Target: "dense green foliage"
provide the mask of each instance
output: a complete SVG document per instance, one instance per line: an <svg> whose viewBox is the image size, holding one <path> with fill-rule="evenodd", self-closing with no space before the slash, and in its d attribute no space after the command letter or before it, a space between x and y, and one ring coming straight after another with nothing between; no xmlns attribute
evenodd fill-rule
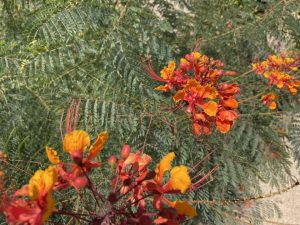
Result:
<svg viewBox="0 0 300 225"><path fill-rule="evenodd" d="M227 68L238 71L238 76L250 70L250 63L273 52L300 49L299 1L259 0L209 0L204 1L130 0L113 1L107 0L5 0L1 3L0 38L0 148L7 152L11 160L8 169L18 186L26 182L35 169L46 166L47 161L43 149L47 144L60 149L60 126L64 127L64 120L71 98L81 99L81 108L78 128L87 130L93 136L105 129L111 134L101 157L105 161L110 153L117 152L123 144L127 143L137 149L145 145L145 151L157 161L167 152L175 150L178 162L192 166L210 152L215 151L203 164L206 172L219 163L221 168L211 177L211 182L193 196L189 196L190 200L217 201L216 203L198 203L199 221L205 224L242 224L246 222L259 225L264 218L271 217L278 211L274 204L263 204L259 201L253 201L251 207L245 208L245 201L224 203L224 200L251 198L263 194L260 188L261 182L280 188L289 184L289 156L282 138L289 135L283 112L289 111L292 115L297 109L297 99L287 92L275 90L281 97L277 113L272 113L260 103L259 96L271 89L255 74L227 78L238 83L241 89L239 96L241 117L230 132L225 135L217 132L199 139L192 134L190 121L182 111L171 112L172 102L170 96L153 90L159 83L150 79L141 62L151 60L157 73L171 59L178 59L191 51L196 43L201 43L199 51L224 62ZM291 125L293 149L299 152L299 121ZM105 171L95 175L95 179L105 177ZM300 160L298 152L296 160Z"/></svg>

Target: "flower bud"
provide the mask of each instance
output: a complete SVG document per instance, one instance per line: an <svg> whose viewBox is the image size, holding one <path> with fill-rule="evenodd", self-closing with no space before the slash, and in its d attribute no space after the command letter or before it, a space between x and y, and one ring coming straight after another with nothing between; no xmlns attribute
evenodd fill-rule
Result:
<svg viewBox="0 0 300 225"><path fill-rule="evenodd" d="M197 124L199 123L194 123L192 129L193 127L193 132L196 136L200 136L202 132L201 125Z"/></svg>
<svg viewBox="0 0 300 225"><path fill-rule="evenodd" d="M77 189L84 188L88 183L88 179L84 176L80 176L78 177L73 181L72 182L73 186L77 188Z"/></svg>
<svg viewBox="0 0 300 225"><path fill-rule="evenodd" d="M108 201L112 202L110 203L115 203L117 201L117 197L115 193L111 192L113 193L110 193L108 197Z"/></svg>
<svg viewBox="0 0 300 225"><path fill-rule="evenodd" d="M81 151L75 151L71 153L72 160L78 165L81 165L82 163L83 155Z"/></svg>
<svg viewBox="0 0 300 225"><path fill-rule="evenodd" d="M111 155L108 160L108 164L111 166L113 166L116 162L117 159L115 155Z"/></svg>
<svg viewBox="0 0 300 225"><path fill-rule="evenodd" d="M121 157L124 159L126 159L130 153L130 146L128 145L124 145L122 148L121 153Z"/></svg>

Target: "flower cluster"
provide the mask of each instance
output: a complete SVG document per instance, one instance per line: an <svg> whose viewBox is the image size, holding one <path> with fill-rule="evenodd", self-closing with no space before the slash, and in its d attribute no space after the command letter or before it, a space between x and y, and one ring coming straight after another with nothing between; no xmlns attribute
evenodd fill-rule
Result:
<svg viewBox="0 0 300 225"><path fill-rule="evenodd" d="M273 110L276 109L277 105L275 102L275 101L277 98L277 96L273 93L269 93L265 95L264 94L261 98L263 106L264 105L270 106L269 107L269 109Z"/></svg>
<svg viewBox="0 0 300 225"><path fill-rule="evenodd" d="M13 194L12 196L9 196L7 192L3 186L3 180L1 184L0 211L5 215L7 220L9 224L29 224L40 225L44 223L49 217L52 213L54 209L53 188L57 179L57 175L56 170L54 166L50 166L45 170L40 170L36 171L32 178L30 179L29 184L24 186Z"/></svg>
<svg viewBox="0 0 300 225"><path fill-rule="evenodd" d="M297 89L300 85L300 80L298 80L292 75L297 71L300 64L300 57L296 54L288 56L282 53L276 55L269 55L266 60L256 63L252 64L252 68L254 72L263 76L268 79L268 84L277 86L280 89L286 89L293 95L297 94Z"/></svg>
<svg viewBox="0 0 300 225"><path fill-rule="evenodd" d="M176 155L172 152L163 157L154 170L148 168L152 158L140 151L132 152L129 145L123 145L119 159L114 154L109 158L108 163L111 167L111 187L107 194L94 185L88 174L92 169L102 166L95 158L101 151L109 135L105 132L100 133L94 143L90 146L90 136L83 130L73 130L66 134L63 140L63 150L69 154L73 162L67 163L61 161L56 150L46 146L46 151L49 161L53 164L46 169L36 171L29 183L11 195L5 190L3 182L3 175L0 176L0 210L5 216L9 224L22 224L41 225L48 219L51 214L58 214L71 216L91 224L100 224L104 223L120 225L147 225L153 224L176 225L196 216L196 210L186 201L179 200L178 195L197 190L203 186L206 179L215 171L217 167L199 179L199 173L193 177L189 176L199 165L194 166L190 171L185 165L172 167L171 163ZM55 208L54 192L73 187L78 192L83 188L90 190L99 206L90 212L73 212L63 211ZM100 199L103 204L99 204Z"/></svg>
<svg viewBox="0 0 300 225"><path fill-rule="evenodd" d="M29 183L14 193L13 196L9 196L3 188L1 198L0 212L1 210L6 217L9 224L26 224L39 225L44 223L54 211L55 202L53 198L53 192L71 186L77 189L85 187L88 185L88 178L86 174L93 168L99 167L100 163L92 160L96 157L103 147L104 143L108 136L106 132L100 133L96 141L89 149L87 156L83 158L83 152L90 144L90 139L88 135L85 131L78 131L76 130L66 134L63 143L63 150L69 153L74 163L67 163L61 162L55 150L49 147L46 147L46 153L50 162L55 165L50 166L45 170L37 170L29 182Z"/></svg>
<svg viewBox="0 0 300 225"><path fill-rule="evenodd" d="M111 183L112 191L109 195L109 200L114 203L124 197L127 204L136 207L135 213L128 211L128 207L121 208L123 214L128 215L120 220L120 224L165 224L180 224L188 218L193 218L196 214L196 210L189 205L188 201L181 201L177 200L173 201L169 200L166 196L176 195L180 193L186 193L192 186L191 179L187 168L182 165L171 168L171 163L175 156L176 155L172 152L165 156L163 158L154 171L148 169L148 166L151 161L151 157L138 151L134 153L130 153L130 146L125 145L122 150L120 159L116 163L116 170L114 174L114 177ZM170 178L164 183L164 175L168 172L170 172ZM146 200L151 197L152 207L148 206Z"/></svg>
<svg viewBox="0 0 300 225"><path fill-rule="evenodd" d="M174 91L173 100L179 107L186 104L186 111L191 117L193 121L193 131L195 135L199 136L203 133L207 135L211 134L211 128L214 124L221 133L227 133L239 116L236 110L238 107L238 103L235 96L240 90L236 83L218 83L221 76L228 75L226 76L235 75L235 71L225 71L220 68L224 66L220 60L215 60L205 55L202 55L198 52L192 52L180 60L180 63L177 69L174 61L170 61L168 66L163 68L160 72L161 76L157 75L149 65L146 68L150 75L155 79L166 84L154 89L165 92Z"/></svg>

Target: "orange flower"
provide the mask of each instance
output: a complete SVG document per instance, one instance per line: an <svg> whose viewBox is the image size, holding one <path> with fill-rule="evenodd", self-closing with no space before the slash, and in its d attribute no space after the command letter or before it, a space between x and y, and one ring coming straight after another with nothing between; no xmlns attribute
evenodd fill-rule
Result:
<svg viewBox="0 0 300 225"><path fill-rule="evenodd" d="M256 63L252 65L253 69L257 74L261 74L270 81L267 83L270 85L276 85L280 89L288 89L289 92L294 95L297 93L297 89L300 85L300 81L295 78L292 74L297 71L300 64L300 57L296 54L291 57L287 57L285 54L281 53L277 55L272 55L268 56L266 60L260 63ZM276 106L273 105L272 108Z"/></svg>
<svg viewBox="0 0 300 225"><path fill-rule="evenodd" d="M55 183L57 179L57 174L55 166L51 166L44 170L37 170L30 180L28 185L17 191L14 194L15 199L9 200L3 204L6 204L3 210L9 224L27 224L42 225L49 217L53 213L55 203L53 197L52 191ZM31 200L25 200L18 198L24 196L29 196Z"/></svg>
<svg viewBox="0 0 300 225"><path fill-rule="evenodd" d="M170 61L169 62L168 67L164 67L160 72L162 78L167 81L170 82L172 82L174 77L174 72L176 65L174 61L172 60ZM171 89L170 84L165 84L167 85L162 85L155 88L155 90L162 91L167 91Z"/></svg>
<svg viewBox="0 0 300 225"><path fill-rule="evenodd" d="M63 150L69 153L75 158L82 159L83 152L87 147L90 143L90 138L87 132L80 130L75 130L70 133L66 134L64 139L63 142ZM101 132L98 136L96 140L91 146L88 153L88 159L90 160L97 156L102 149L108 137L108 133L106 132ZM56 156L56 152L52 150L52 151L48 150L47 153L48 157L50 161L53 160L54 156Z"/></svg>
<svg viewBox="0 0 300 225"><path fill-rule="evenodd" d="M160 162L157 166L155 172L156 173L155 180L159 185L162 185L163 177L165 173L166 172L170 170L170 179L168 183L166 185L167 189L178 190L180 190L183 194L189 188L191 184L191 180L186 167L182 165L174 167L171 169L171 162L172 162L175 156L174 152L172 152L164 156Z"/></svg>
<svg viewBox="0 0 300 225"><path fill-rule="evenodd" d="M270 93L266 95L263 95L261 98L261 100L264 102L261 104L265 105L267 105L270 107L268 108L272 110L276 109L277 106L274 100L278 99L277 98L277 97L274 93Z"/></svg>
<svg viewBox="0 0 300 225"><path fill-rule="evenodd" d="M83 187L87 184L87 180L84 172L87 173L91 171L91 169L101 166L100 162L94 161L93 160L100 152L103 148L108 136L107 132L101 132L98 136L95 142L90 147L86 157L85 158L83 153L90 143L90 138L86 131L79 130L75 130L70 133L66 134L63 143L63 149L70 154L72 159L75 163L71 163L67 164L60 161L56 151L50 147L46 147L46 153L50 162L57 165L57 170L60 177L59 181L57 184L57 188L65 188L70 185L78 189Z"/></svg>
<svg viewBox="0 0 300 225"><path fill-rule="evenodd" d="M226 110L233 110L236 114L235 119L239 118L237 112L235 111L238 107L238 103L234 96L240 92L240 90L236 83L222 83L218 85L217 83L222 76L231 76L237 74L233 71L225 71L219 68L225 66L222 62L201 54L198 52L193 52L180 59L180 65L175 69L175 61L170 61L169 65L161 71L161 78L152 70L151 66L146 67L150 75L156 80L167 84L156 88L156 90L162 90L166 92L174 88L177 92L173 96L173 101L178 104L173 109L184 108L186 111L193 120L193 133L198 136L202 134L211 135L211 127L216 124L217 125L217 129L224 133L228 132L235 120L226 120L221 116L217 117L219 111ZM262 67L260 64L253 65L255 70ZM290 87L291 92L295 92L294 85ZM181 102L187 103L187 105L181 104ZM265 64L263 68L261 71L265 70Z"/></svg>
<svg viewBox="0 0 300 225"><path fill-rule="evenodd" d="M162 69L160 73L162 78L166 80L168 80L172 79L174 75L174 71L176 66L175 62L172 60L170 60L168 66L169 67L164 67L164 69Z"/></svg>
<svg viewBox="0 0 300 225"><path fill-rule="evenodd" d="M57 175L55 167L50 166L49 168L44 171L40 170L38 170L30 180L29 183L29 194L32 200L37 200L41 201L42 198L45 202L45 208L42 216L42 220L43 222L47 220L52 213L54 209L54 205L55 203L52 194L52 190L57 179Z"/></svg>

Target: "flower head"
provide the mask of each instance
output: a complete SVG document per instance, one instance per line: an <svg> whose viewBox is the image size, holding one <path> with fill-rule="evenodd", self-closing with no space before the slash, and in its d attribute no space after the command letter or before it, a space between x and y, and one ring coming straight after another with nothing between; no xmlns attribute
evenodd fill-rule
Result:
<svg viewBox="0 0 300 225"><path fill-rule="evenodd" d="M261 98L262 102L263 100L262 104L265 105L269 106L269 109L273 110L276 109L277 105L275 101L277 98L277 96L273 93L268 93L267 95L263 95Z"/></svg>
<svg viewBox="0 0 300 225"><path fill-rule="evenodd" d="M258 74L263 76L268 79L268 85L274 85L280 89L286 89L293 95L297 94L297 89L300 85L300 80L298 80L292 75L297 71L300 64L300 56L295 53L294 55L290 54L288 55L281 53L277 55L269 55L266 60L256 63L252 64L252 68L254 72Z"/></svg>
<svg viewBox="0 0 300 225"><path fill-rule="evenodd" d="M10 225L11 224L27 224L42 225L49 217L52 213L54 209L55 202L53 198L53 188L55 183L57 179L57 174L55 166L51 166L44 170L37 170L30 180L28 185L19 190L15 192L12 199L5 199L3 204L6 206L2 209ZM24 199L18 197L30 196L30 200Z"/></svg>
<svg viewBox="0 0 300 225"><path fill-rule="evenodd" d="M193 120L193 133L198 136L202 134L209 135L212 127L216 126L221 133L227 133L233 125L238 116L235 116L235 120L227 119L223 116L218 118L220 111L230 110L237 114L238 102L235 97L240 91L236 83L226 83L218 84L219 79L223 76L231 76L237 74L233 71L225 71L219 68L225 65L219 60L215 60L198 52L192 52L180 60L180 64L177 68L174 62L170 61L169 65L162 70L161 73L163 80L157 77L153 70L148 69L148 72L158 81L164 82L168 83L155 89L158 90L169 91L174 88L176 92L173 97L174 102L180 107L186 105L185 110L190 115ZM292 91L293 87L290 88Z"/></svg>

